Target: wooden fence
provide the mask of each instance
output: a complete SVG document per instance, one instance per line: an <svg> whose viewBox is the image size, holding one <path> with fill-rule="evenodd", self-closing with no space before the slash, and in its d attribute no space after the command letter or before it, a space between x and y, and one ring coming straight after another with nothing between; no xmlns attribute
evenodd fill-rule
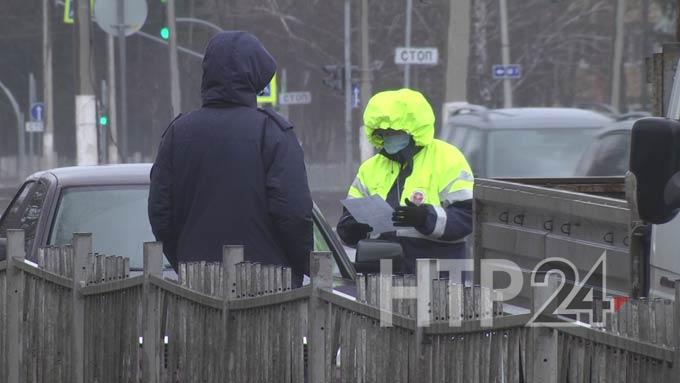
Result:
<svg viewBox="0 0 680 383"><path fill-rule="evenodd" d="M0 264L0 382L384 382L678 382L678 305L662 300L632 300L608 319L606 327L526 327L532 314L504 315L502 306L481 304L490 294L481 288L460 286L437 278L430 285L431 297L424 310L394 291L416 287L416 276L360 275L356 283L356 300L334 293L330 253L314 253L310 259L311 284L292 290L290 269L244 262L241 247L225 247L222 264L201 263L181 265L178 282L163 279L161 245L156 243L144 244L144 274L131 276L126 258L91 254L91 236L77 233L70 247L42 249L36 265L24 261L23 231L8 232L8 259ZM381 326L381 313L393 311L392 327ZM538 307L548 299L549 293L535 291L534 306ZM417 325L424 315L432 324L426 328ZM485 321L493 318L492 327L485 327ZM391 294L398 299L379 300ZM459 326L450 327L452 317Z"/></svg>

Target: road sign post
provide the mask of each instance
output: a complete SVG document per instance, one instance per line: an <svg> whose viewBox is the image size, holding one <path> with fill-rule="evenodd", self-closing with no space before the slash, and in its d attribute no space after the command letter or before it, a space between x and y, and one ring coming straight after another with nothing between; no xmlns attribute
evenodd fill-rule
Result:
<svg viewBox="0 0 680 383"><path fill-rule="evenodd" d="M40 121L27 121L25 124L25 131L28 133L36 133L43 132L44 130L44 123ZM30 154L33 155L33 153Z"/></svg>
<svg viewBox="0 0 680 383"><path fill-rule="evenodd" d="M508 65L494 65L492 69L492 75L494 79L518 79L522 77L522 69L521 65L515 64Z"/></svg>
<svg viewBox="0 0 680 383"><path fill-rule="evenodd" d="M44 120L44 104L41 102L36 102L31 105L30 114L31 120L34 121L43 122Z"/></svg>
<svg viewBox="0 0 680 383"><path fill-rule="evenodd" d="M303 105L310 104L312 100L311 92L307 91L300 91L298 92L284 92L280 93L279 98L279 103L282 105Z"/></svg>
<svg viewBox="0 0 680 383"><path fill-rule="evenodd" d="M360 87L358 83L353 83L352 86L352 107L353 109L357 109L361 107L360 91Z"/></svg>
<svg viewBox="0 0 680 383"><path fill-rule="evenodd" d="M399 47L395 49L395 64L404 65L438 65L438 49L431 47Z"/></svg>
<svg viewBox="0 0 680 383"><path fill-rule="evenodd" d="M278 100L277 97L278 92L277 91L277 76L278 75L274 74L273 78L264 90L257 95L257 104L271 104L272 106L276 106Z"/></svg>

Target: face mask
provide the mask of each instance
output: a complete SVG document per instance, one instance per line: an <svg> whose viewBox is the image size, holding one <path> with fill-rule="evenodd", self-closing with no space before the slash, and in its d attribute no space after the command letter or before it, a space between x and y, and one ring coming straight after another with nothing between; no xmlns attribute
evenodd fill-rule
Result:
<svg viewBox="0 0 680 383"><path fill-rule="evenodd" d="M398 134L396 135L384 136L384 147L385 151L389 154L395 154L402 150L408 146L410 142L410 136L406 134Z"/></svg>

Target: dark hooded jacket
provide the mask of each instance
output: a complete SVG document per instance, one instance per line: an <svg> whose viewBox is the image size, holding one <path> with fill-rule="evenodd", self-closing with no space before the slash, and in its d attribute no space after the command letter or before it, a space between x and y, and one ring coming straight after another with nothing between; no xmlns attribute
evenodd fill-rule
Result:
<svg viewBox="0 0 680 383"><path fill-rule="evenodd" d="M276 62L255 37L246 32L223 32L213 37L208 44L203 62L202 107L175 119L164 133L151 174L151 186L148 209L150 221L155 237L164 244L164 252L175 270L180 262L201 261L221 261L223 245L244 245L246 261L292 266L298 278L307 271L309 254L313 247L312 202L309 191L302 149L289 122L274 112L257 108L256 97L271 80L276 70Z"/></svg>

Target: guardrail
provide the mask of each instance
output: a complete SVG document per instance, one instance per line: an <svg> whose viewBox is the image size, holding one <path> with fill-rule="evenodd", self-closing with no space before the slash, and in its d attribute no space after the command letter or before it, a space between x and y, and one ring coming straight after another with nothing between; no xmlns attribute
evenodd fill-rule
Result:
<svg viewBox="0 0 680 383"><path fill-rule="evenodd" d="M329 253L312 253L310 285L292 289L290 271L284 267L243 262L243 248L225 246L223 262L181 265L178 282L163 279L161 244L144 244L144 275L131 276L126 258L92 254L92 237L87 234L75 234L71 247L42 249L36 265L24 259L24 232L8 231L8 260L0 263L0 382L219 382L347 382L640 382L675 382L680 375L677 348L679 307L667 301L631 301L611 319L606 328L578 327L526 327L532 314L504 315L502 305L487 306L481 304L489 292L479 287L464 287L439 278L430 282L431 297L424 312L393 288L416 288L416 276L359 275L356 300L332 292L332 259ZM540 307L551 295L535 290L533 307ZM381 324L381 314L393 313L391 328ZM417 325L424 316L432 322L428 328ZM452 317L458 326L449 327Z"/></svg>

